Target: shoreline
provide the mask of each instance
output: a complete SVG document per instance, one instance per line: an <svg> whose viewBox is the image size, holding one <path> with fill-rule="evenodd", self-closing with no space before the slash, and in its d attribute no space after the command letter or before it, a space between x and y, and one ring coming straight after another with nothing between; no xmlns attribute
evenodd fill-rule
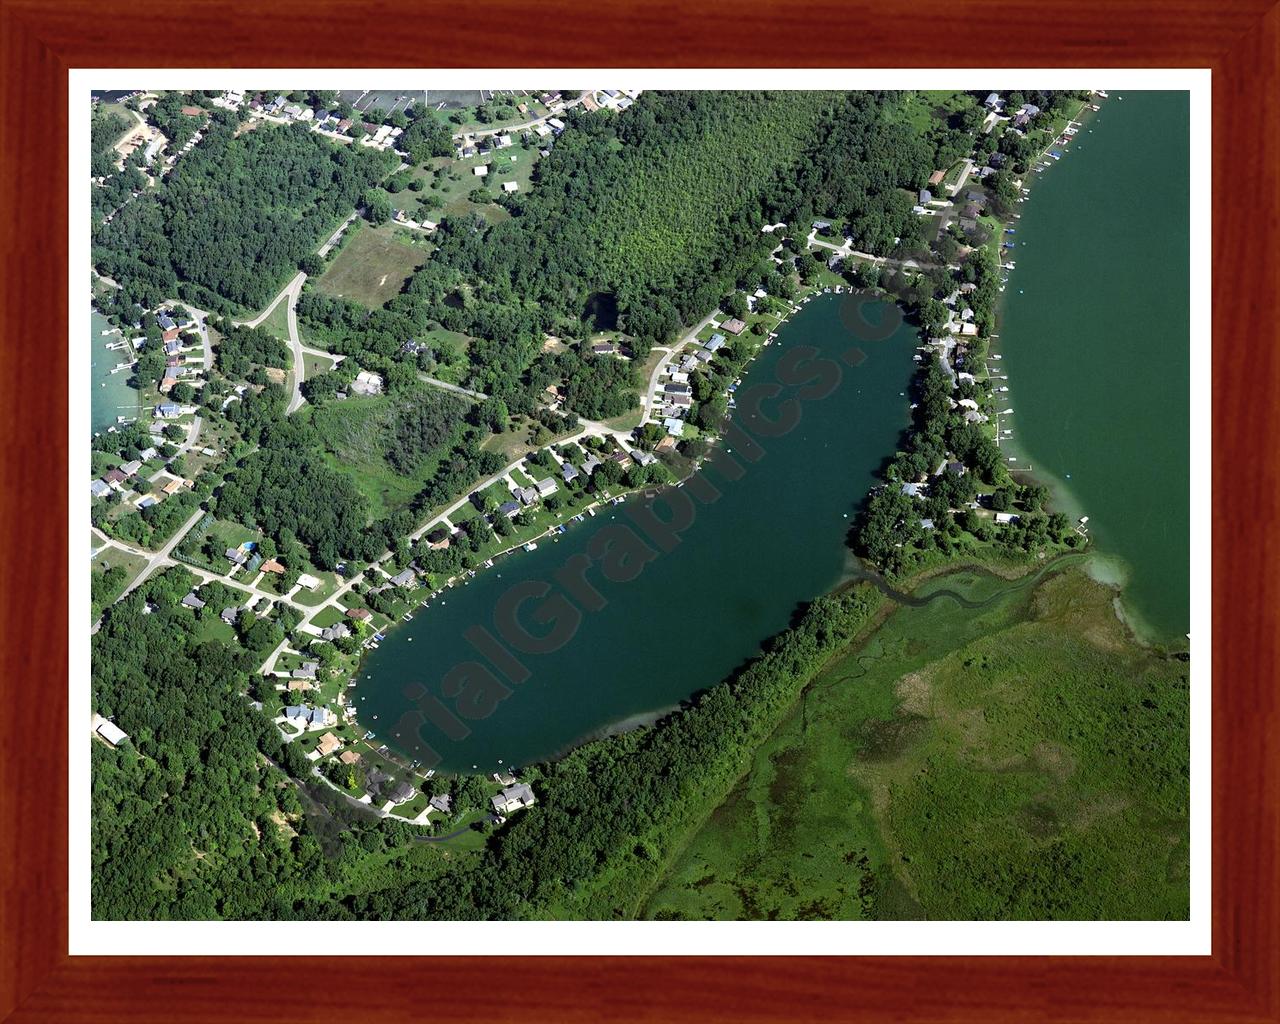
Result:
<svg viewBox="0 0 1280 1024"><path fill-rule="evenodd" d="M622 504L639 494L660 495L664 490L680 488L696 474L710 456L725 440L723 431L707 438L708 450L696 461L690 462L684 473L658 488L647 487L622 490L619 494L593 502L565 521L549 528L530 541L516 543L492 556L483 564L447 580L427 598L421 600L410 609L411 619L400 618L374 634L382 637L378 644L385 642L396 628L417 620L420 612L428 610L434 599L459 583L464 586L481 573L497 566L497 561L517 552L529 542L540 543L546 538L559 533L559 527L567 528L579 516L588 516L588 510L614 504ZM790 308L760 343L757 350L739 369L739 378L742 382L766 348L778 341L782 328L814 298L858 293L860 289L846 283L841 285L814 285L801 290L794 299L788 300ZM352 704L343 701L342 706L353 710L346 721L361 738L352 742L350 746L364 746L379 757L400 765L402 770L422 779L427 776L416 768L411 768L405 754L384 741L380 747L370 741L384 738L375 733L371 738L365 738L372 730L360 722ZM585 744L630 729L618 728L636 719L638 728L645 723L639 720L648 718L650 724L678 709L680 704L630 715L605 724L555 754L550 760L559 760L569 752ZM371 650L370 640L362 644L354 675L359 678ZM671 349L673 354L697 339L691 333ZM877 289L872 291L882 301L898 302ZM339 690L343 697L352 686ZM663 465L670 471L672 467L664 461Z"/></svg>

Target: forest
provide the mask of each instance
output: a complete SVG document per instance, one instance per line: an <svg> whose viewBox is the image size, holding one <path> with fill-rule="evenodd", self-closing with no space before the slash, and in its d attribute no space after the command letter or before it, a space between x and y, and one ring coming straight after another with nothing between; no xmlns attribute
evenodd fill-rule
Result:
<svg viewBox="0 0 1280 1024"><path fill-rule="evenodd" d="M175 294L199 307L228 313L259 309L278 292L303 257L312 252L358 203L365 190L391 170L395 156L367 148L339 146L299 126L264 125L237 135L232 126L214 122L201 143L183 156L155 189L148 189L94 231L93 260L99 272L142 294L148 307Z"/></svg>

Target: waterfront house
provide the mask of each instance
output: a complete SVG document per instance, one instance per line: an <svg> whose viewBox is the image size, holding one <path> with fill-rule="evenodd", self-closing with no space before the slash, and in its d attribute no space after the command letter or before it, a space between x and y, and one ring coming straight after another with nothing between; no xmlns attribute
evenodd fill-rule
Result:
<svg viewBox="0 0 1280 1024"><path fill-rule="evenodd" d="M412 587L416 585L417 579L416 575L411 568L406 568L396 575L392 577L390 581L394 586L404 588Z"/></svg>
<svg viewBox="0 0 1280 1024"><path fill-rule="evenodd" d="M568 483L577 478L579 474L579 470L570 463L567 462L562 465L562 474L564 482Z"/></svg>
<svg viewBox="0 0 1280 1024"><path fill-rule="evenodd" d="M344 623L339 622L329 627L322 629L320 635L322 640L332 642L350 635L349 627Z"/></svg>
<svg viewBox="0 0 1280 1024"><path fill-rule="evenodd" d="M713 358L713 353L704 348L697 351L694 355L696 362L704 364L709 363Z"/></svg>
<svg viewBox="0 0 1280 1024"><path fill-rule="evenodd" d="M539 495L538 488L531 486L519 489L516 493L520 501L526 506L533 505L537 500Z"/></svg>
<svg viewBox="0 0 1280 1024"><path fill-rule="evenodd" d="M342 748L342 742L335 734L330 732L323 735L317 745L316 750L322 758L330 755Z"/></svg>
<svg viewBox="0 0 1280 1024"><path fill-rule="evenodd" d="M900 489L902 494L915 498L922 498L923 496L921 484L914 482L908 482L902 484Z"/></svg>
<svg viewBox="0 0 1280 1024"><path fill-rule="evenodd" d="M539 496L544 498L556 493L558 487L555 481L549 477L536 483L536 488Z"/></svg>
<svg viewBox="0 0 1280 1024"><path fill-rule="evenodd" d="M519 502L515 501L508 501L503 503L498 507L497 512L509 519L514 517L520 510L521 506Z"/></svg>
<svg viewBox="0 0 1280 1024"><path fill-rule="evenodd" d="M691 386L686 383L671 383L664 386L663 391L670 395L687 395L691 394Z"/></svg>
<svg viewBox="0 0 1280 1024"><path fill-rule="evenodd" d="M536 802L535 796L530 786L526 783L521 783L506 787L491 799L494 809L499 813L504 815L516 810L530 806Z"/></svg>
<svg viewBox="0 0 1280 1024"><path fill-rule="evenodd" d="M343 764L352 765L360 762L362 756L354 750L344 750L338 758Z"/></svg>
<svg viewBox="0 0 1280 1024"><path fill-rule="evenodd" d="M635 461L642 466L648 466L658 462L657 458L651 453L640 449L636 449L633 454Z"/></svg>
<svg viewBox="0 0 1280 1024"><path fill-rule="evenodd" d="M678 437L682 435L684 430L684 424L682 420L672 417L667 417L663 422L664 427L672 437Z"/></svg>
<svg viewBox="0 0 1280 1024"><path fill-rule="evenodd" d="M662 438L655 446L655 452L664 452L674 450L676 446L676 442L675 437L670 435Z"/></svg>
<svg viewBox="0 0 1280 1024"><path fill-rule="evenodd" d="M372 614L368 609L362 608L355 608L347 611L347 617L357 622L365 622L371 619Z"/></svg>
<svg viewBox="0 0 1280 1024"><path fill-rule="evenodd" d="M388 799L393 803L398 804L406 802L410 800L417 794L417 790L412 784L405 780L400 780L391 790L387 795Z"/></svg>
<svg viewBox="0 0 1280 1024"><path fill-rule="evenodd" d="M594 452L588 452L582 467L582 471L589 476L601 465L601 461L597 457Z"/></svg>
<svg viewBox="0 0 1280 1024"><path fill-rule="evenodd" d="M179 417L182 413L181 407L173 403L161 403L155 407L155 417L163 419L173 419Z"/></svg>
<svg viewBox="0 0 1280 1024"><path fill-rule="evenodd" d="M439 794L432 797L429 802L431 808L445 814L451 813L452 807L450 794Z"/></svg>
<svg viewBox="0 0 1280 1024"><path fill-rule="evenodd" d="M706 342L704 347L709 351L715 352L722 348L726 343L725 337L719 333L714 333L710 339Z"/></svg>
<svg viewBox="0 0 1280 1024"><path fill-rule="evenodd" d="M741 334L747 326L745 322L735 317L725 321L720 325L721 329L736 336Z"/></svg>
<svg viewBox="0 0 1280 1024"><path fill-rule="evenodd" d="M678 409L683 408L690 408L693 402L691 395L683 394L667 395L667 404Z"/></svg>

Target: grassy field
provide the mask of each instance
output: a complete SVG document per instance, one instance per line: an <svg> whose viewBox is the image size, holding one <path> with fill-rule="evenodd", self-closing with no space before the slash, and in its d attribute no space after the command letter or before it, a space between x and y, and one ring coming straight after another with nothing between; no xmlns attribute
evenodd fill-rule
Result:
<svg viewBox="0 0 1280 1024"><path fill-rule="evenodd" d="M345 472L369 499L371 516L376 519L406 504L419 492L435 470L440 456L448 449L448 444L443 445L436 454L425 458L412 477L395 471L385 456L397 408L396 402L413 400L377 396L373 397L354 397L310 410L307 414L319 433L333 468ZM423 385L421 393L426 401L439 400L441 392Z"/></svg>
<svg viewBox="0 0 1280 1024"><path fill-rule="evenodd" d="M380 307L399 292L408 278L427 261L428 252L424 249L410 245L396 237L397 226L389 222L377 227L364 226L350 239L315 283L318 290L332 296L349 299L371 308Z"/></svg>
<svg viewBox="0 0 1280 1024"><path fill-rule="evenodd" d="M961 572L930 580L916 594L956 591L981 607L964 607L949 596L898 610L865 642L830 664L755 758L747 776L686 847L643 913L652 918L1184 919L1188 912L1187 666L1134 645L1114 615L1111 591L1072 569L1014 585L983 573Z"/></svg>

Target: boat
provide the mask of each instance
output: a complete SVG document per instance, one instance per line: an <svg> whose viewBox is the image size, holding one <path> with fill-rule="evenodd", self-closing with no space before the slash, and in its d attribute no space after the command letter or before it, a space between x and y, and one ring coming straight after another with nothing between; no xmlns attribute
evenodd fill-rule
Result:
<svg viewBox="0 0 1280 1024"><path fill-rule="evenodd" d="M536 550L538 545L534 542L531 541L524 544L523 549L530 552Z"/></svg>

